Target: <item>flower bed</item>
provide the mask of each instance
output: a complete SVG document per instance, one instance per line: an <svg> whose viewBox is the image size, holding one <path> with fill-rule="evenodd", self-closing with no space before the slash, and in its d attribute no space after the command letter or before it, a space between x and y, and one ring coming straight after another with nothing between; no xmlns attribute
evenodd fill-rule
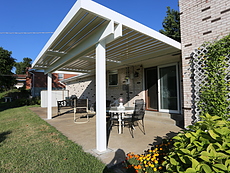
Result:
<svg viewBox="0 0 230 173"><path fill-rule="evenodd" d="M151 173L163 172L166 170L165 169L162 165L162 164L164 161L164 157L169 154L169 149L173 146L173 142L172 139L168 140L169 139L164 139L160 145L156 145L150 149L146 150L144 154L140 154L128 153L126 159L125 163L127 171L127 172L146 173L144 172Z"/></svg>

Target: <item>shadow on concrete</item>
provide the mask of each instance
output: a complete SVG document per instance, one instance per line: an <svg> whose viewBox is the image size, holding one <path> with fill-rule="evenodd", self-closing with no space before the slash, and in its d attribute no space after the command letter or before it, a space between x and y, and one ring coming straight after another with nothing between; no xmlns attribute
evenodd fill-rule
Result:
<svg viewBox="0 0 230 173"><path fill-rule="evenodd" d="M114 155L114 157L109 164L108 163L103 172L104 173L111 173L109 172L113 173L112 172L116 173L117 172L121 172L119 173L125 172L124 163L125 157L126 159L126 155L124 151L125 150L123 150L119 148L120 149L117 149Z"/></svg>
<svg viewBox="0 0 230 173"><path fill-rule="evenodd" d="M163 139L170 139L178 134L179 133L171 132L171 131L164 136L165 137L156 136L152 144L150 144L148 145L153 146L158 145L162 143Z"/></svg>

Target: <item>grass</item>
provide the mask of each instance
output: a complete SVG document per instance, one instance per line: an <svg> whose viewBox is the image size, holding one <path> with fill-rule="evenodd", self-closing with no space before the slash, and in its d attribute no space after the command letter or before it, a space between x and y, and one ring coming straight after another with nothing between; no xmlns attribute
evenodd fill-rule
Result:
<svg viewBox="0 0 230 173"><path fill-rule="evenodd" d="M58 131L36 115L25 106L23 107L8 109L0 112L0 173L8 172L11 173L31 172L54 173L97 173L102 173L106 165L90 154L83 151L81 147L69 140Z"/></svg>

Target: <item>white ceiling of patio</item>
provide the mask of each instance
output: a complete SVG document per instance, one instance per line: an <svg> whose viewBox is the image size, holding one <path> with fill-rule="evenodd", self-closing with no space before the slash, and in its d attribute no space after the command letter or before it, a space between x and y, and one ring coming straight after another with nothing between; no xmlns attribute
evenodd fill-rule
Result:
<svg viewBox="0 0 230 173"><path fill-rule="evenodd" d="M94 73L95 69L95 44L85 47L79 51L77 51L78 47L85 41L91 39L100 28L105 27L112 21L115 28L122 25L122 36L118 37L106 44L106 53L107 69L111 70L134 65L137 64L147 64L156 58L160 60L164 58L163 60L177 57L180 57L180 43L177 42L145 26L100 5L92 1L88 0L86 5L83 5L83 1L77 2L49 40L34 62L32 66L37 69L43 69L47 72L51 72L56 70L65 71L70 71L88 73ZM67 56L68 54L68 58L63 58Z"/></svg>

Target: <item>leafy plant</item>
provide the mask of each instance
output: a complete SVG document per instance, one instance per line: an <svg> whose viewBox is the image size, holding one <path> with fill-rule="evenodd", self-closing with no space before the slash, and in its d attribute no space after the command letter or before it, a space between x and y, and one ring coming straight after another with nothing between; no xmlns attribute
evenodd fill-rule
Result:
<svg viewBox="0 0 230 173"><path fill-rule="evenodd" d="M206 77L206 83L201 86L200 95L200 101L198 102L198 106L201 111L201 115L207 113L211 115L217 115L225 118L229 118L229 91L230 87L229 82L230 77L229 76L229 67L228 63L230 60L230 34L222 39L213 43L207 43L205 44L208 51L206 54L202 55L203 60L205 65L204 66L204 73Z"/></svg>
<svg viewBox="0 0 230 173"><path fill-rule="evenodd" d="M181 133L173 138L174 142L174 146L173 149L167 157L165 162L163 164L166 168L167 172L173 172L196 173L203 173L218 172L218 173L230 171L230 122L225 120L218 116L213 116L206 114L200 117L203 119L192 126L189 126L190 130L184 130L184 133Z"/></svg>

